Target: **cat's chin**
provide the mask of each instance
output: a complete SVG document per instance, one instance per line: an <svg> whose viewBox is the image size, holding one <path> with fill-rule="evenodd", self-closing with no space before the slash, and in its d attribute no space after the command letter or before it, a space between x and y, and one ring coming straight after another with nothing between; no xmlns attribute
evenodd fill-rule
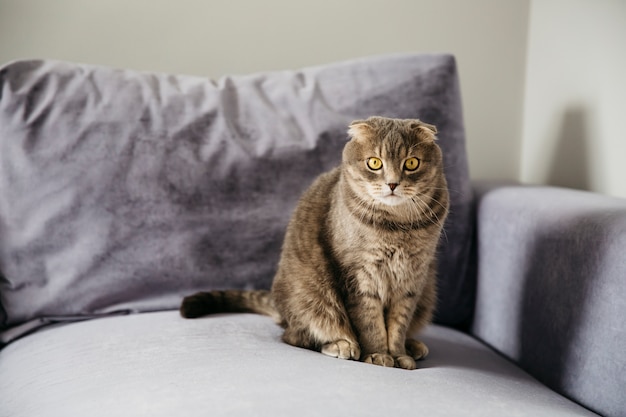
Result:
<svg viewBox="0 0 626 417"><path fill-rule="evenodd" d="M395 207L404 204L406 201L406 199L397 195L393 194L389 194L389 195L378 197L377 200L383 204L388 206Z"/></svg>

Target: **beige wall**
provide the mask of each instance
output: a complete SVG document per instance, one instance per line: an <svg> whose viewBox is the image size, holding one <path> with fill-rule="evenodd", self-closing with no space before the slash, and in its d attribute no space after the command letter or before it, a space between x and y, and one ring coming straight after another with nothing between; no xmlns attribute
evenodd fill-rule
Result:
<svg viewBox="0 0 626 417"><path fill-rule="evenodd" d="M261 70L291 68L374 54L397 52L453 52L457 57L460 69L472 177L517 178L519 171L523 85L527 31L528 0L261 0L0 0L0 61L29 57L44 57L146 70L205 75L217 77L226 73L246 73Z"/></svg>
<svg viewBox="0 0 626 417"><path fill-rule="evenodd" d="M626 198L626 0L533 0L531 4L524 113L521 179L526 182L551 184L596 191Z"/></svg>
<svg viewBox="0 0 626 417"><path fill-rule="evenodd" d="M626 109L626 0L609 0L235 0L0 0L0 63L19 58L42 57L146 70L203 75L216 78L224 74L300 67L367 55L395 52L452 52L458 57L461 78L472 178L520 179L525 182L562 185L626 197L626 134L622 124Z"/></svg>

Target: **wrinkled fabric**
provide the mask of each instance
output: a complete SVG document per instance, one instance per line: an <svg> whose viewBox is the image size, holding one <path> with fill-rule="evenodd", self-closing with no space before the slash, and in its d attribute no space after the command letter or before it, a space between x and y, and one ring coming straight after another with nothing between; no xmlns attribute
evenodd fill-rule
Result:
<svg viewBox="0 0 626 417"><path fill-rule="evenodd" d="M440 250L440 303L437 315L439 323L466 323L472 301L472 283L466 272L472 224L469 218L470 193L455 59L446 55L392 55L303 69L223 78L215 81L199 77L146 73L51 61L17 61L0 69L0 331L27 323L50 322L46 317L68 318L177 308L183 295L200 290L228 288L269 288L275 271L286 225L300 195L318 174L339 164L349 121L375 115L419 119L437 125L451 194L451 209Z"/></svg>

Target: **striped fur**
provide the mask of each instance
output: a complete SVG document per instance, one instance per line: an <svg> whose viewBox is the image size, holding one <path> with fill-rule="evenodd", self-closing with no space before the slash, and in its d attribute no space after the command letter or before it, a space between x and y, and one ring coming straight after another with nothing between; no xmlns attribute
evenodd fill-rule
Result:
<svg viewBox="0 0 626 417"><path fill-rule="evenodd" d="M427 347L419 341L407 338L407 333L416 331L430 322L436 300L436 249L448 210L448 192L443 170L441 151L435 141L436 128L420 121L375 117L351 123L349 132L351 139L344 147L342 166L320 176L302 197L288 226L278 268L271 291L217 291L200 293L184 298L180 314L190 318L221 312L251 312L273 316L284 328L283 340L292 345L317 350L327 355L385 366L415 369L416 361L428 353ZM411 170L416 165L405 162L412 158L418 158L418 168ZM377 159L376 163L368 164L370 158Z"/></svg>

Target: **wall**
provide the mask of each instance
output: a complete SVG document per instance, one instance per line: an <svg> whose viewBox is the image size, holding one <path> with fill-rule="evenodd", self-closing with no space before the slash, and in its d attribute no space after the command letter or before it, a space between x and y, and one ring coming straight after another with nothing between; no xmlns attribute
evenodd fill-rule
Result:
<svg viewBox="0 0 626 417"><path fill-rule="evenodd" d="M526 182L558 185L600 192L626 198L626 22L626 0L533 0L531 3L523 126L523 148L520 178Z"/></svg>
<svg viewBox="0 0 626 417"><path fill-rule="evenodd" d="M282 0L176 0L0 0L0 62L27 57L42 57L154 71L207 75L215 78L226 73L246 73L254 71L301 67L366 55L395 52L453 52L458 58L464 104L471 172L474 178L518 178L520 166L522 108L529 0L324 0L304 1Z"/></svg>

